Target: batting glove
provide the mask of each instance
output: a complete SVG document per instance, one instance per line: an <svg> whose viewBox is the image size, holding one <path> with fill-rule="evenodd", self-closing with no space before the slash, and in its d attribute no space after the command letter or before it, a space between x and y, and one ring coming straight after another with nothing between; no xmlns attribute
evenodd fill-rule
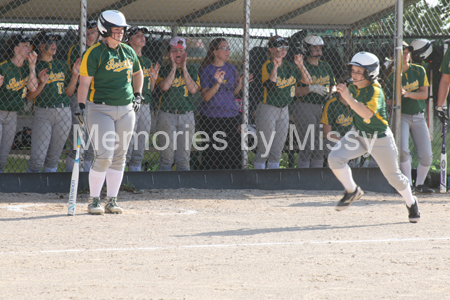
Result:
<svg viewBox="0 0 450 300"><path fill-rule="evenodd" d="M437 112L438 116L441 121L441 122L445 122L445 121L449 120L448 114L447 111L447 107L443 106L436 106L435 109Z"/></svg>
<svg viewBox="0 0 450 300"><path fill-rule="evenodd" d="M325 96L328 92L328 88L324 86L320 85L309 85L309 91L312 92L316 93L322 96Z"/></svg>
<svg viewBox="0 0 450 300"><path fill-rule="evenodd" d="M133 108L136 113L140 110L140 107L142 103L142 100L144 100L144 98L141 93L134 93L135 100L134 98L133 103Z"/></svg>
<svg viewBox="0 0 450 300"><path fill-rule="evenodd" d="M75 110L74 115L78 121L81 127L84 124L85 120L85 104L83 103L78 103L76 106Z"/></svg>

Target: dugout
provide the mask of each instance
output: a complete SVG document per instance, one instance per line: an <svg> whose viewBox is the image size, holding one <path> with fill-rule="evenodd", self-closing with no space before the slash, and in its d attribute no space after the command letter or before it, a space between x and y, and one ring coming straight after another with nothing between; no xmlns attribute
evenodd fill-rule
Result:
<svg viewBox="0 0 450 300"><path fill-rule="evenodd" d="M79 39L78 28L86 20L96 19L101 12L108 9L117 9L124 13L130 25L147 26L150 30L144 53L154 61L163 62L165 42L170 37L176 35L194 39L201 38L206 44L215 37L226 36L232 50L232 60L247 77L249 73L257 74L260 65L265 61L267 38L277 33L290 39L290 50L288 57L292 56L306 34L320 35L327 45L323 58L332 64L336 79L345 75L345 64L357 51L368 50L376 54L382 63L386 57L386 51L401 42L402 36L406 39L407 34L422 26L416 35L407 35L411 40L415 37L441 39L448 34L448 28L437 22L430 22L427 33L418 19L414 20L413 9L427 9L428 2L423 0L380 0L375 6L371 0L281 0L276 2L264 0L199 0L195 1L101 0L34 0L16 1L6 0L0 2L0 34L5 41L14 31L32 35L44 28L64 36L57 57L64 59L69 47ZM222 176L237 178L232 172L242 172L241 182L256 182L258 172L251 170L252 152L244 151L242 166L243 170L205 172L185 174L181 172L166 175L159 172L148 172L140 175L145 178L145 182L160 182L154 178L166 178L173 188L180 187L181 178L203 178L203 182L216 182L207 186L221 187ZM296 188L301 189L318 188L307 181L292 182L289 186L280 185L278 178L289 176L312 179L316 182L332 183L333 175L326 170L305 170L299 175L286 164L286 169L261 171L268 179L265 185L241 185L241 187L270 188ZM10 157L12 174L2 174L2 190L11 191L12 186L17 191L23 188L19 175L24 169L20 167L28 157L28 152L17 152ZM260 82L256 80L243 89L241 95L244 102L243 111L243 123L253 123L253 112L260 97ZM33 184L37 191L48 191L44 186L52 186L51 181L61 181L55 186L65 186L63 176L36 174L20 174L38 183L42 180L45 184ZM362 178L369 178L367 184L360 184L364 188L371 191L371 183L376 181L378 169L366 169ZM129 183L140 182L141 178L130 174ZM444 5L430 7L436 12L445 12ZM192 52L190 60L198 64L198 54ZM29 120L30 112L24 109L24 119ZM325 186L340 189L340 186L320 185ZM11 176L11 181L6 180L4 176ZM388 185L379 190L389 190ZM29 123L25 122L18 132ZM152 170L153 160L148 163ZM399 23L399 17L406 20ZM381 178L381 184L387 185ZM64 164L63 156L60 164Z"/></svg>

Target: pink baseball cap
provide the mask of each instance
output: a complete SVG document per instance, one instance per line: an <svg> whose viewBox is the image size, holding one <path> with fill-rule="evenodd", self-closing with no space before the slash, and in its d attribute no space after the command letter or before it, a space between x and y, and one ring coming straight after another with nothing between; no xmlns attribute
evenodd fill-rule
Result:
<svg viewBox="0 0 450 300"><path fill-rule="evenodd" d="M180 37L175 37L171 39L169 45L174 47L179 48L186 49L186 42L184 38Z"/></svg>

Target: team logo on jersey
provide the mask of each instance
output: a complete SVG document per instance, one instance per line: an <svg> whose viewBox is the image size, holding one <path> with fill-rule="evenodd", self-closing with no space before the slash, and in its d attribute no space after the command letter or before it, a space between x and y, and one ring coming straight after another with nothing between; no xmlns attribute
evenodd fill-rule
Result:
<svg viewBox="0 0 450 300"><path fill-rule="evenodd" d="M419 88L419 84L418 80L415 81L411 83L408 83L404 86L403 87L404 90L410 92L408 91L412 91L415 90Z"/></svg>
<svg viewBox="0 0 450 300"><path fill-rule="evenodd" d="M55 73L51 72L49 75L47 82L48 83L54 82L57 81L63 81L65 80L65 76L64 72Z"/></svg>
<svg viewBox="0 0 450 300"><path fill-rule="evenodd" d="M295 84L296 83L296 79L295 78L291 76L290 78L281 80L281 78L277 77L277 82L276 86L280 88L283 88L288 87Z"/></svg>
<svg viewBox="0 0 450 300"><path fill-rule="evenodd" d="M182 86L186 84L185 81L184 77L177 77L179 78L175 78L172 84L173 87L178 87Z"/></svg>
<svg viewBox="0 0 450 300"><path fill-rule="evenodd" d="M19 81L18 81L14 78L12 78L9 82L6 87L9 90L18 91L22 89L27 85L28 81L28 77Z"/></svg>
<svg viewBox="0 0 450 300"><path fill-rule="evenodd" d="M353 120L352 116L345 116L344 114L340 114L342 115L339 115L336 121L336 123L341 125L342 126L347 126L351 125L351 124Z"/></svg>
<svg viewBox="0 0 450 300"><path fill-rule="evenodd" d="M116 62L112 59L108 61L106 68L107 71L112 70L115 72L120 72L126 69L128 69L132 68L132 64L133 65L130 59L128 59L124 61L118 60L120 61Z"/></svg>
<svg viewBox="0 0 450 300"><path fill-rule="evenodd" d="M326 77L320 76L318 79L316 76L312 76L312 85L329 85L330 83L330 79L329 75L325 76Z"/></svg>

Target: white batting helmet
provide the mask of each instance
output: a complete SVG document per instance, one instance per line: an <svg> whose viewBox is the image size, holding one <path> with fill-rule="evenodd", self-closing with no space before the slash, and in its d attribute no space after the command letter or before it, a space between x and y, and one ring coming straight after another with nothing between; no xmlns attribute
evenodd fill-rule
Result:
<svg viewBox="0 0 450 300"><path fill-rule="evenodd" d="M353 65L364 68L365 69L364 76L367 79L372 81L376 79L378 77L379 73L380 64L379 63L379 59L374 54L367 52L360 52L356 54L355 54L352 59L350 63L346 64L351 72L351 66Z"/></svg>
<svg viewBox="0 0 450 300"><path fill-rule="evenodd" d="M129 27L129 26L126 22L125 16L119 11L115 10L109 10L101 13L100 17L98 19L97 25L98 31L101 36L105 38L111 36L111 28L114 27Z"/></svg>
<svg viewBox="0 0 450 300"><path fill-rule="evenodd" d="M412 46L413 50L411 55L413 60L414 61L418 62L419 61L425 60L430 56L433 51L432 41L424 39L416 39L409 45Z"/></svg>
<svg viewBox="0 0 450 300"><path fill-rule="evenodd" d="M308 35L303 40L304 45L304 49L302 49L306 56L311 56L311 52L310 50L311 46L320 46L324 47L325 45L324 41L323 40L320 36Z"/></svg>

